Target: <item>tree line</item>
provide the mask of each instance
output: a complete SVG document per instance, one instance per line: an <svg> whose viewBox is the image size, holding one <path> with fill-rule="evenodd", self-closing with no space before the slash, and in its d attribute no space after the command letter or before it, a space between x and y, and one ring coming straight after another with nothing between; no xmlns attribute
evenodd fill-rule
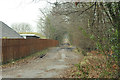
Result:
<svg viewBox="0 0 120 80"><path fill-rule="evenodd" d="M45 15L44 19L40 19L38 24L41 24L42 20L44 24L43 26L42 24L43 31L45 35L49 38L59 40L59 42L62 42L63 36L63 35L67 34L69 35L69 39L72 45L74 45L87 51L92 50L97 50L102 54L104 54L108 56L114 60L114 61L119 62L120 48L120 8L120 1L118 2L91 2L87 3L83 2L59 2L51 3L49 4L53 4L52 10L47 14L43 13ZM111 51L111 55L110 53Z"/></svg>
<svg viewBox="0 0 120 80"><path fill-rule="evenodd" d="M61 44L63 39L66 34L69 36L69 40L71 44L82 49L86 51L93 50L97 50L103 53L103 54L108 53L111 51L114 54L109 56L114 57L115 61L119 59L120 47L120 24L120 2L91 2L87 3L83 2L57 2L53 3L47 2L52 5L52 10L49 11L51 12L47 12L47 13L42 10L40 10L44 17L40 17L38 21L38 27L37 25L38 31L38 32L42 31L45 36L50 39L54 39L59 41ZM19 32L29 32L31 31L30 26L29 24L24 23L22 24L14 24L13 23L12 28Z"/></svg>

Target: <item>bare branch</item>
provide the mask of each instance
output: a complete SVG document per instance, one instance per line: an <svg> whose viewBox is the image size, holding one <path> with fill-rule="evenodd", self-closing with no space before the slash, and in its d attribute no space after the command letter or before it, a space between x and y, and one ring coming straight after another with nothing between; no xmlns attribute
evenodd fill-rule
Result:
<svg viewBox="0 0 120 80"><path fill-rule="evenodd" d="M67 13L63 13L62 11L62 13L58 13L58 12L55 14L64 15L68 15L79 12L79 10L75 11L72 11ZM81 12L78 16L79 16L94 6L96 2L89 7Z"/></svg>
<svg viewBox="0 0 120 80"><path fill-rule="evenodd" d="M107 11L104 7L102 3L100 3L100 4L102 8L105 12L109 19L112 25L115 27L115 25L113 23L112 18L111 20L110 16Z"/></svg>
<svg viewBox="0 0 120 80"><path fill-rule="evenodd" d="M40 9L39 9L44 16L45 17L47 17L44 12Z"/></svg>
<svg viewBox="0 0 120 80"><path fill-rule="evenodd" d="M92 22L91 26L93 26L95 21L95 17L96 11L96 1L95 3L94 14L93 22Z"/></svg>
<svg viewBox="0 0 120 80"><path fill-rule="evenodd" d="M95 3L83 11L79 14L79 16L91 8L97 3L95 1Z"/></svg>

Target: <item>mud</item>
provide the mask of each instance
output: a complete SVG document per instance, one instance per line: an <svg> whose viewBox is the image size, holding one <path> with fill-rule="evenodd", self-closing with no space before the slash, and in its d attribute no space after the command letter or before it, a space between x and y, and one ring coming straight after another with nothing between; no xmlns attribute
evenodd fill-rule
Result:
<svg viewBox="0 0 120 80"><path fill-rule="evenodd" d="M56 47L52 48L48 51L46 55L41 58L38 58L34 60L31 60L30 63L23 65L18 66L14 65L16 66L10 68L6 68L2 70L2 77L5 78L55 78L55 77L60 75L60 74L64 73L64 71L68 68L72 67L74 64L79 63L79 62L83 57L82 55L75 53L70 50L64 49L59 48L61 47Z"/></svg>

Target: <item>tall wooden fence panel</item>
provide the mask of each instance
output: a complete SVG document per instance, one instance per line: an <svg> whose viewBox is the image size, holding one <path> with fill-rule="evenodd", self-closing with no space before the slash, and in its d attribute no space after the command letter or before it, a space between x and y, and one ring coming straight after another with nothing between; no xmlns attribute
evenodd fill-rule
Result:
<svg viewBox="0 0 120 80"><path fill-rule="evenodd" d="M31 54L44 49L49 47L53 47L58 45L58 41L57 40L43 39L2 39L2 62L5 63L11 60L18 59L23 57L28 56Z"/></svg>

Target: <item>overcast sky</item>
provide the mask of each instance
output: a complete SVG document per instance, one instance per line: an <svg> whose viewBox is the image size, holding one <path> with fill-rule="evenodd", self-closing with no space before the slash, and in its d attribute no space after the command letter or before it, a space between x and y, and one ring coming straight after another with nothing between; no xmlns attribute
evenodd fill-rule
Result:
<svg viewBox="0 0 120 80"><path fill-rule="evenodd" d="M41 16L39 9L39 8L41 9L45 9L43 8L49 7L47 2L45 1L47 0L39 0L40 1L36 3L31 1L34 1L32 0L0 0L0 21L2 21L6 23L7 25L12 26L10 25L17 22L21 23L19 22L25 22L31 24L33 27L36 26L36 22L38 18L38 16ZM82 0L57 0L58 1L84 1ZM50 2L55 2L56 0L48 0ZM88 0L86 1L90 1L92 0ZM37 1L39 1L37 0L35 0ZM113 0L109 0L111 1Z"/></svg>
<svg viewBox="0 0 120 80"><path fill-rule="evenodd" d="M31 24L34 28L36 25L36 21L38 20L38 16L39 16L41 15L39 9L39 8L43 9L48 6L46 5L48 4L45 0L41 0L38 2L37 3L33 2L31 1L33 0L0 0L0 21L2 21L6 23L7 25L11 26L11 24L16 23L25 22ZM35 29L34 30L35 32Z"/></svg>

